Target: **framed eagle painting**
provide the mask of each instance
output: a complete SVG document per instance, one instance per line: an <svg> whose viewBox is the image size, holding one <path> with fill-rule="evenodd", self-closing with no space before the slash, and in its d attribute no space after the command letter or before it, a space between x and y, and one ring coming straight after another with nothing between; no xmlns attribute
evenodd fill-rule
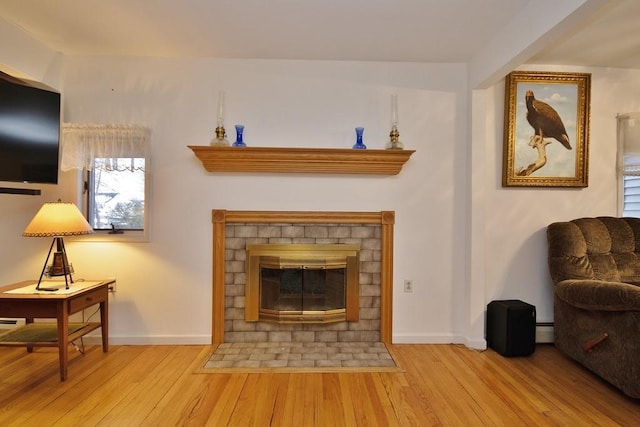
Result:
<svg viewBox="0 0 640 427"><path fill-rule="evenodd" d="M505 99L505 117L502 186L510 187L588 187L588 146L590 99L590 73L537 72L515 71L506 76Z"/></svg>

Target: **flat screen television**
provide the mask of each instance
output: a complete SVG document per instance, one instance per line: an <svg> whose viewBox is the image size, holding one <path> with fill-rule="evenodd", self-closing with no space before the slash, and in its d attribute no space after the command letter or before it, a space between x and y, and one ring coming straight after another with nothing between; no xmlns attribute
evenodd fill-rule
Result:
<svg viewBox="0 0 640 427"><path fill-rule="evenodd" d="M16 78L0 71L0 181L57 184L58 176L61 98L58 92L39 83Z"/></svg>

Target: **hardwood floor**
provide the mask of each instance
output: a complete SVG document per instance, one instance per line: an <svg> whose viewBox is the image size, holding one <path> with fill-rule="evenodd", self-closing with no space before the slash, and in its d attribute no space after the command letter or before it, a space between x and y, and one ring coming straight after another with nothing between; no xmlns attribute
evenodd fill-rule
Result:
<svg viewBox="0 0 640 427"><path fill-rule="evenodd" d="M487 425L521 426L638 425L640 418L640 401L628 398L561 354L551 345L539 345L532 357L504 358L491 350L480 352L454 345L393 345L390 350L404 372L203 374L196 372L212 348L204 346L114 346L105 355L98 346L87 347L85 355L71 353L68 381L59 382L57 353L56 349L40 348L30 355L20 348L0 348L0 426L184 426L434 426L443 425L464 426Z"/></svg>

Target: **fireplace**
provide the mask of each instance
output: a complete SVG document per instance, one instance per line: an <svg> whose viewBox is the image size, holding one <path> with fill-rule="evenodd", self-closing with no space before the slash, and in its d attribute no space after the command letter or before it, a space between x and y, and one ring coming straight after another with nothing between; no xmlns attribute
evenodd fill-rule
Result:
<svg viewBox="0 0 640 427"><path fill-rule="evenodd" d="M245 320L284 323L326 323L358 320L359 303L359 246L343 244L256 244L247 246L247 279L245 295Z"/></svg>
<svg viewBox="0 0 640 427"><path fill-rule="evenodd" d="M393 211L367 212L231 211L213 209L212 344L239 342L283 342L287 341L346 342L377 342L391 343L392 319L393 263L393 232L395 216ZM246 263L246 247L254 244L351 244L360 246L358 321L319 323L282 323L271 321L245 321L247 280Z"/></svg>

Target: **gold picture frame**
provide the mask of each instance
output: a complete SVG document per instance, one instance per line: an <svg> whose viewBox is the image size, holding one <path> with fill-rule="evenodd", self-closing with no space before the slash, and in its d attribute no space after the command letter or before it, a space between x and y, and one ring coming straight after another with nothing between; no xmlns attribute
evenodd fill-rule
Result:
<svg viewBox="0 0 640 427"><path fill-rule="evenodd" d="M590 103L590 89L591 75L587 73L542 72L514 71L505 77L505 101L503 166L502 187L588 187L588 146Z"/></svg>

